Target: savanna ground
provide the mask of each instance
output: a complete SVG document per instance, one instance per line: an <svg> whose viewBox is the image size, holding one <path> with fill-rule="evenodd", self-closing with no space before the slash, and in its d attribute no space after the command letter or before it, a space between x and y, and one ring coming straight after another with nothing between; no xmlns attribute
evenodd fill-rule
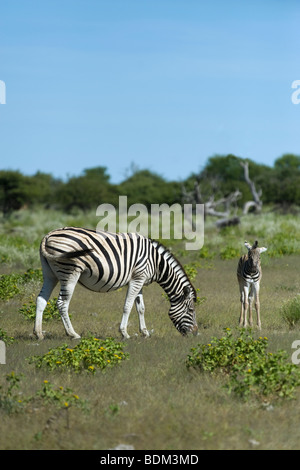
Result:
<svg viewBox="0 0 300 470"><path fill-rule="evenodd" d="M124 343L124 350L130 357L116 366L94 374L50 371L36 368L26 360L29 356L46 353L49 349L67 342L71 348L79 342L66 338L61 319L44 322L45 341L38 341L32 336L33 323L19 313L19 308L37 295L42 284L32 279L18 294L7 300L0 300L0 328L16 340L6 348L6 365L0 365L0 386L5 389L7 375L13 371L20 379L18 393L20 404L27 396L34 396L47 380L56 389L69 387L80 399L88 401L89 413L77 407L58 407L38 401L18 412L8 413L4 406L0 407L0 449L111 449L120 444L127 444L138 450L259 449L300 449L300 389L296 393L295 399L262 399L250 398L247 402L228 392L223 386L226 378L221 374L211 374L187 369L185 362L191 349L200 343L209 343L212 336L220 337L225 327L233 329L237 326L240 306L236 270L238 256L245 252L244 239L252 243L256 239L269 250L262 254L261 310L262 332L254 330L254 335L268 337L270 350L284 349L291 357L293 340L300 339L300 330L297 324L291 329L282 316L281 306L300 292L299 269L300 252L299 217L279 215L269 212L258 216L250 215L242 219L242 225L218 233L210 221L206 223L204 248L200 253L184 251L183 243L170 242L170 247L182 263L196 268L196 276L193 282L202 301L196 308L199 327L199 336L182 338L168 318L168 304L159 285L154 284L144 289L147 328L152 332L150 339L143 339L138 332L138 319L134 309L131 314L128 331L132 337ZM39 268L38 248L41 237L50 230L62 226L70 225L95 227L97 222L92 215L65 216L54 212L35 212L21 211L1 223L0 243L1 274L22 273L31 267ZM94 294L77 285L71 304L72 323L76 331L84 337L91 334L100 339L110 337L121 340L118 331L126 289L108 294Z"/></svg>

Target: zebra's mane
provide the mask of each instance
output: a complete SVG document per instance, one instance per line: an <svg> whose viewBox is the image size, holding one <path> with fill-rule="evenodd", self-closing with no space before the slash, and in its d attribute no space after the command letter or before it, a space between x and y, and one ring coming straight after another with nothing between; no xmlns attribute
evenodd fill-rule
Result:
<svg viewBox="0 0 300 470"><path fill-rule="evenodd" d="M176 264L181 270L189 284L193 292L195 300L197 299L196 291L189 278L182 264L181 263L171 251L164 245L160 242L156 240L150 238L151 241L155 246L158 251L161 247L162 251L161 253L164 257L165 254L171 255L169 256L169 260L170 258L176 262Z"/></svg>

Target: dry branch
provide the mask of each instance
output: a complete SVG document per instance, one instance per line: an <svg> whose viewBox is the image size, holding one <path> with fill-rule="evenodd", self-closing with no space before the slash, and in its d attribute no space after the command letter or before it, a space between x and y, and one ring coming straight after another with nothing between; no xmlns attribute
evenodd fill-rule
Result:
<svg viewBox="0 0 300 470"><path fill-rule="evenodd" d="M183 201L186 203L200 204L204 204L204 212L205 216L209 215L220 219L216 224L218 228L225 226L238 224L240 221L238 217L230 217L232 207L237 201L241 196L241 192L237 190L225 197L222 197L216 200L214 194L205 201L202 195L201 190L200 184L197 180L194 185L193 191L187 192L183 185L182 190Z"/></svg>
<svg viewBox="0 0 300 470"><path fill-rule="evenodd" d="M244 177L247 184L249 185L251 193L253 197L253 201L248 201L244 204L243 213L243 214L247 214L251 207L254 207L256 212L260 212L263 204L261 200L262 191L260 189L259 193L256 189L254 182L250 179L249 174L249 164L246 160L245 162L240 162L241 165L244 169Z"/></svg>

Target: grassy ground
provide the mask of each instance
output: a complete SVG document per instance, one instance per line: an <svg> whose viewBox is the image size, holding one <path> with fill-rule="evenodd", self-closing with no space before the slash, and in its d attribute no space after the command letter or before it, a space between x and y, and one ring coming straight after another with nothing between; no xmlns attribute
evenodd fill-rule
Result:
<svg viewBox="0 0 300 470"><path fill-rule="evenodd" d="M219 449L299 449L300 435L300 395L297 391L295 400L251 400L244 402L224 389L224 377L188 370L184 364L190 349L200 343L208 343L213 335L221 336L224 327L236 328L239 314L239 295L235 272L238 258L224 259L216 255L202 259L197 253L180 251L178 247L179 258L184 263L196 262L198 273L193 283L205 299L197 309L200 336L182 338L168 319L168 303L162 295L163 291L155 284L145 288L146 322L148 329L153 330L150 339L140 338L136 312L132 311L128 330L132 337L125 343L124 350L129 353L129 359L115 367L94 375L82 373L51 372L36 368L25 359L32 355L45 353L51 348L67 342L73 347L78 341L67 340L60 320L43 323L47 333L45 341L37 342L32 335L33 323L25 318L17 311L32 295L36 296L40 288L38 281L31 281L22 293L8 300L0 302L0 327L16 339L7 349L7 365L0 365L0 386L6 387L5 376L13 371L22 378L17 392L20 400L36 394L46 379L56 387L70 387L75 394L88 401L90 412L86 413L75 407L65 408L34 402L22 412L9 414L0 406L0 449L110 449L122 443L138 449L172 450ZM296 296L300 292L299 265L300 255L291 249L292 254L279 256L262 255L263 278L261 284L261 305L262 331L257 334L269 337L270 350L285 349L291 356L293 340L300 339L299 326L290 331L279 310L284 301ZM118 330L126 288L110 294L94 294L78 286L71 302L72 323L77 333L87 336L89 332L100 338L113 337L120 340ZM268 247L273 244L269 237L278 237L283 224L296 223L286 218L275 222L273 217L258 223L251 216L241 228L221 234L214 233L212 227L207 245L216 253L222 247L234 245L242 254L244 237L251 241L258 233ZM2 265L2 274L29 268L24 239L24 227L19 225L20 246L14 248L20 257L16 265L7 259ZM32 246L30 265L38 267L37 242L33 241ZM3 226L3 236L9 228Z"/></svg>

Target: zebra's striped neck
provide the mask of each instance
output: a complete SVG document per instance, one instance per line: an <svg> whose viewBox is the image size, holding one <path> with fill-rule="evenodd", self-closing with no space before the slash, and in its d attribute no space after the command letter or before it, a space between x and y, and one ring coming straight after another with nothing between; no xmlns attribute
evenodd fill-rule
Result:
<svg viewBox="0 0 300 470"><path fill-rule="evenodd" d="M182 295L183 288L188 285L192 290L196 299L196 294L195 290L190 281L183 267L180 263L170 251L165 247L156 241L151 241L156 250L157 256L157 267L156 276L155 280L164 290L168 296L171 301L175 301L179 297Z"/></svg>

